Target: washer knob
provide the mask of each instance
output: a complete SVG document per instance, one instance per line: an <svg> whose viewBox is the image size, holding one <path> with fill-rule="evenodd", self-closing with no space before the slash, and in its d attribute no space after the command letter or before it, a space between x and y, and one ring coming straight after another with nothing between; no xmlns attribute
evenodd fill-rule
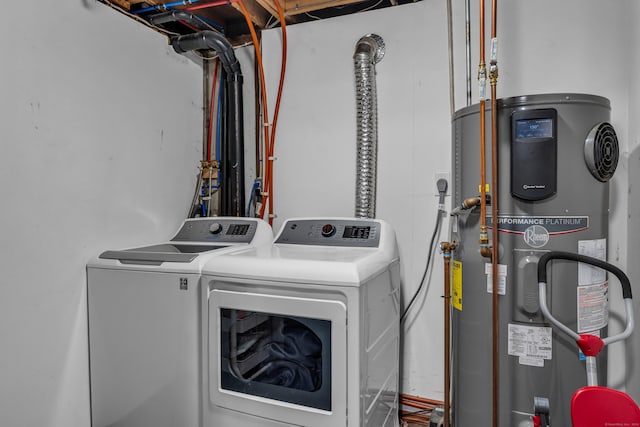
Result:
<svg viewBox="0 0 640 427"><path fill-rule="evenodd" d="M209 232L212 234L218 234L222 231L223 227L222 224L218 223L212 223L209 228Z"/></svg>
<svg viewBox="0 0 640 427"><path fill-rule="evenodd" d="M330 237L334 235L336 231L336 227L331 224L326 224L322 226L321 232L322 236L326 237Z"/></svg>

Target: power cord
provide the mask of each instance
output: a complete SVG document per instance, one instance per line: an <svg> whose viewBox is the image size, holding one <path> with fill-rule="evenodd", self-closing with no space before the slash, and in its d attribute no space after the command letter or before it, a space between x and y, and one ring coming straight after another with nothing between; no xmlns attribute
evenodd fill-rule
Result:
<svg viewBox="0 0 640 427"><path fill-rule="evenodd" d="M402 314L400 320L401 323L405 321L406 317L419 295L421 294L425 284L425 280L432 264L433 258L433 251L435 246L434 244L440 230L442 217L445 212L445 198L448 186L447 180L442 178L436 182L437 189L439 193L439 201L436 222L430 241L426 265L418 288L412 297ZM428 292L428 285L426 290Z"/></svg>

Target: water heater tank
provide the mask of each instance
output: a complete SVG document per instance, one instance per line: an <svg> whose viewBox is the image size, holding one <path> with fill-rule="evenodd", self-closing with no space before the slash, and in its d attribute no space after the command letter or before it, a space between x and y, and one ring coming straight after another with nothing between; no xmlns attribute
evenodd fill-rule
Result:
<svg viewBox="0 0 640 427"><path fill-rule="evenodd" d="M615 132L610 124L610 102L603 97L581 94L544 94L501 99L498 103L499 210L497 219L491 218L491 208L487 208L489 229L497 225L499 232L499 427L530 427L535 398L548 398L552 425L571 426L569 411L571 396L576 389L587 384L584 363L575 344L552 331L539 310L536 268L539 257L546 251L561 250L605 258L608 233L609 180L613 175L618 161L618 145ZM453 423L459 427L492 425L492 308L490 261L479 254L480 209L476 208L452 217L453 240L459 242L453 260L453 337ZM608 317L607 280L604 272L574 263L555 262L550 269L549 305L554 316L577 331L605 334ZM478 196L480 191L479 130L479 105L474 105L455 112L453 120L454 203L459 206L466 198ZM491 110L487 109L487 182L491 182L490 124ZM598 360L599 383L605 383L606 361L603 355Z"/></svg>

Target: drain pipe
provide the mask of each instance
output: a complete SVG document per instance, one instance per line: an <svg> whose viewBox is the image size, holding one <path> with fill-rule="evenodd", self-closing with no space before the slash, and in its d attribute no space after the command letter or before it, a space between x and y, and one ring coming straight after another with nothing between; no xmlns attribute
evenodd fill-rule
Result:
<svg viewBox="0 0 640 427"><path fill-rule="evenodd" d="M184 53L201 49L212 49L216 51L226 73L225 82L227 91L228 105L225 124L227 133L222 150L221 168L223 183L221 187L221 216L243 216L245 204L244 155L244 135L242 85L243 80L240 65L235 55L233 48L227 39L219 33L212 31L201 31L196 33L172 37L171 44L177 53Z"/></svg>
<svg viewBox="0 0 640 427"><path fill-rule="evenodd" d="M356 197L355 218L375 218L377 161L377 100L375 72L375 65L384 57L384 41L379 35L369 34L364 36L357 42L354 55L357 117L357 154L356 177Z"/></svg>

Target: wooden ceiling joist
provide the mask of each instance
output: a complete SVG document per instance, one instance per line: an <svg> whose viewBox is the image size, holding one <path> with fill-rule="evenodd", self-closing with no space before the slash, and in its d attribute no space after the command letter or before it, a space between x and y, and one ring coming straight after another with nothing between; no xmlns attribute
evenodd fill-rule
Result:
<svg viewBox="0 0 640 427"><path fill-rule="evenodd" d="M131 2L128 0L110 0L112 3L128 11L129 9L130 11Z"/></svg>
<svg viewBox="0 0 640 427"><path fill-rule="evenodd" d="M300 14L333 7L359 3L364 0L286 0L284 3L284 8L285 16Z"/></svg>

